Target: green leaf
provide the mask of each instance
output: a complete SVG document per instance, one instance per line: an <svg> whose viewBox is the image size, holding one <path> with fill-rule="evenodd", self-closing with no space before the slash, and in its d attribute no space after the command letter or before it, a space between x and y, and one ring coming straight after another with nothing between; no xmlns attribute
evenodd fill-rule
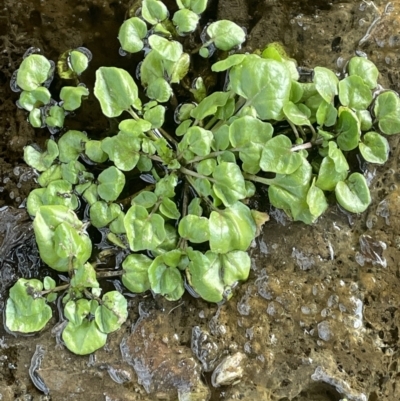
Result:
<svg viewBox="0 0 400 401"><path fill-rule="evenodd" d="M336 122L337 116L337 110L333 104L331 103L327 103L324 99L320 104L317 110L316 114L316 118L318 125L322 126L324 125L328 127L329 127L333 126Z"/></svg>
<svg viewBox="0 0 400 401"><path fill-rule="evenodd" d="M207 6L208 0L176 0L179 9L187 8L191 10L197 14L201 14L202 13L206 10Z"/></svg>
<svg viewBox="0 0 400 401"><path fill-rule="evenodd" d="M80 75L87 69L89 62L89 60L86 54L85 54L81 51L77 49L78 50L72 50L69 55L69 61L71 69L78 75Z"/></svg>
<svg viewBox="0 0 400 401"><path fill-rule="evenodd" d="M37 151L34 147L29 145L24 148L24 161L30 166L34 168L39 171L44 171L48 169L52 165L54 161L59 155L59 150L57 145L55 141L49 138L46 145L47 151L42 152Z"/></svg>
<svg viewBox="0 0 400 401"><path fill-rule="evenodd" d="M164 122L165 114L165 107L160 105L158 105L148 110L144 113L144 119L151 123L151 128L156 129L157 129L163 126Z"/></svg>
<svg viewBox="0 0 400 401"><path fill-rule="evenodd" d="M159 53L160 56L165 60L174 62L178 61L182 54L183 53L182 46L179 42L175 41L171 41L160 36L156 35L151 35L148 39L150 45L153 50Z"/></svg>
<svg viewBox="0 0 400 401"><path fill-rule="evenodd" d="M77 161L72 161L68 163L62 163L61 166L62 179L72 184L78 184L80 178L82 173L86 170L84 165L81 163Z"/></svg>
<svg viewBox="0 0 400 401"><path fill-rule="evenodd" d="M96 140L90 140L85 143L85 152L86 156L88 156L90 160L97 163L101 163L105 162L108 158L108 154L104 152L102 148L102 141Z"/></svg>
<svg viewBox="0 0 400 401"><path fill-rule="evenodd" d="M153 261L153 260L146 256L141 254L131 254L126 257L122 265L124 272L122 276L122 282L125 287L130 291L137 293L141 293L146 291L151 288L150 283L148 276L148 270Z"/></svg>
<svg viewBox="0 0 400 401"><path fill-rule="evenodd" d="M323 67L315 67L314 70L314 80L315 86L318 92L327 103L331 103L334 99L334 98L338 93L338 85L339 81L335 73L328 69Z"/></svg>
<svg viewBox="0 0 400 401"><path fill-rule="evenodd" d="M181 9L175 13L172 21L176 27L179 34L182 35L186 34L191 33L197 28L198 22L200 18L196 13L190 10L186 9Z"/></svg>
<svg viewBox="0 0 400 401"><path fill-rule="evenodd" d="M194 118L201 120L208 116L216 114L218 108L223 106L227 103L230 96L229 92L215 92L203 99L200 103L196 108L192 110L191 115Z"/></svg>
<svg viewBox="0 0 400 401"><path fill-rule="evenodd" d="M44 56L37 54L31 54L23 60L18 70L17 75L17 79L16 81L18 86L25 91L33 91L46 81L49 77L52 71L52 67L49 61Z"/></svg>
<svg viewBox="0 0 400 401"><path fill-rule="evenodd" d="M311 186L307 193L307 198L306 198L309 209L312 216L316 219L326 211L328 207L328 204L324 194L323 190L315 185L315 177Z"/></svg>
<svg viewBox="0 0 400 401"><path fill-rule="evenodd" d="M6 305L5 316L5 323L8 329L15 332L28 333L39 331L43 329L52 316L52 310L46 303L45 299L38 295L43 288L42 282L36 279L27 279L21 278L11 287Z"/></svg>
<svg viewBox="0 0 400 401"><path fill-rule="evenodd" d="M40 128L43 126L42 115L42 110L40 109L34 108L36 109L31 110L28 117L29 123L35 128Z"/></svg>
<svg viewBox="0 0 400 401"><path fill-rule="evenodd" d="M90 219L92 225L97 228L101 228L106 226L118 217L121 212L121 208L118 204L112 203L109 205L103 201L98 201L91 205L89 213Z"/></svg>
<svg viewBox="0 0 400 401"><path fill-rule="evenodd" d="M180 152L189 152L186 157L185 153L184 154L185 159L189 160L192 158L190 153L192 153L198 156L207 156L210 152L211 147L211 143L213 138L212 132L200 127L196 126L197 127L190 127L180 142L178 146Z"/></svg>
<svg viewBox="0 0 400 401"><path fill-rule="evenodd" d="M38 182L41 187L47 187L50 182L56 180L61 179L62 177L61 166L57 164L57 165L54 164L51 166L38 177Z"/></svg>
<svg viewBox="0 0 400 401"><path fill-rule="evenodd" d="M238 95L243 97L247 100L246 105L251 106L255 108L260 119L265 120L280 120L284 117L282 109L284 105L289 101L291 84L291 79L289 71L284 64L270 59L263 59L254 55L247 55L243 62L238 65L232 67L229 74L231 89Z"/></svg>
<svg viewBox="0 0 400 401"><path fill-rule="evenodd" d="M260 163L260 166L263 171L268 171L280 174L290 174L297 170L302 163L303 157L299 153L291 151L292 144L289 138L284 135L278 135L267 142L262 152Z"/></svg>
<svg viewBox="0 0 400 401"><path fill-rule="evenodd" d="M170 219L178 220L180 217L180 213L175 202L170 199L166 197L165 196L162 201L159 208L160 208L160 212L166 217Z"/></svg>
<svg viewBox="0 0 400 401"><path fill-rule="evenodd" d="M232 286L239 281L243 281L247 280L250 272L251 262L250 257L247 252L239 251L233 251L226 254L220 255L220 258L222 266L222 278L225 286Z"/></svg>
<svg viewBox="0 0 400 401"><path fill-rule="evenodd" d="M371 113L367 110L357 110L356 113L357 117L360 122L361 126L361 131L367 131L371 129L372 127L372 120Z"/></svg>
<svg viewBox="0 0 400 401"><path fill-rule="evenodd" d="M138 89L133 79L129 73L122 69L114 67L100 67L96 72L96 79L94 89L94 93L97 99L99 100L103 114L109 117L118 117L124 111L128 109L137 102L138 96Z"/></svg>
<svg viewBox="0 0 400 401"><path fill-rule="evenodd" d="M102 302L95 312L95 320L97 325L102 332L107 334L118 330L121 326L126 320L128 315L127 306L127 300L122 294L117 291L110 291L105 294L102 298Z"/></svg>
<svg viewBox="0 0 400 401"><path fill-rule="evenodd" d="M123 171L130 171L136 166L139 160L140 156L141 141L138 135L124 131L120 131L116 136L104 138L101 145L102 149L114 163L116 167Z"/></svg>
<svg viewBox="0 0 400 401"><path fill-rule="evenodd" d="M35 216L40 207L44 204L42 199L43 195L46 190L46 188L39 188L32 190L29 194L27 200L27 205L26 205L28 213L31 216Z"/></svg>
<svg viewBox="0 0 400 401"><path fill-rule="evenodd" d="M211 68L213 72L218 72L225 71L232 67L241 63L246 58L246 54L236 54L228 56L226 59L217 62L213 64Z"/></svg>
<svg viewBox="0 0 400 401"><path fill-rule="evenodd" d="M198 251L189 251L188 254L190 261L188 268L189 277L189 281L194 290L205 300L209 302L219 302L223 300L224 284L221 277L221 262L218 253L208 252L204 255Z"/></svg>
<svg viewBox="0 0 400 401"><path fill-rule="evenodd" d="M62 338L67 348L76 355L86 355L92 353L106 344L107 335L100 330L94 320L90 321L85 318L80 325L76 325L71 322L68 323L62 334Z"/></svg>
<svg viewBox="0 0 400 401"><path fill-rule="evenodd" d="M339 100L343 106L347 106L353 109L358 110L362 110L366 109L371 104L373 97L370 89L367 84L366 85L360 76L354 75L345 78L339 82Z"/></svg>
<svg viewBox="0 0 400 401"><path fill-rule="evenodd" d="M117 199L121 193L125 185L125 176L120 170L113 166L111 166L105 170L98 176L98 180L99 184L97 188L98 193L101 198L107 201L113 201Z"/></svg>
<svg viewBox="0 0 400 401"><path fill-rule="evenodd" d="M217 165L217 163L215 159L206 159L201 161L197 164L196 169L198 173L206 176L210 176L214 171Z"/></svg>
<svg viewBox="0 0 400 401"><path fill-rule="evenodd" d="M89 92L87 88L83 86L72 87L70 86L66 86L61 89L60 95L60 99L64 101L62 105L63 108L68 111L72 111L78 109L81 105L82 97L88 96Z"/></svg>
<svg viewBox="0 0 400 401"><path fill-rule="evenodd" d="M125 216L124 222L128 240L131 250L135 251L148 250L154 250L165 240L166 235L163 218L157 214L149 214L143 206L137 205L132 205Z"/></svg>
<svg viewBox="0 0 400 401"><path fill-rule="evenodd" d="M173 198L175 195L175 188L178 182L177 176L173 173L165 176L156 183L156 188L154 192L158 197L164 196L163 197Z"/></svg>
<svg viewBox="0 0 400 401"><path fill-rule="evenodd" d="M28 111L32 111L34 108L38 108L48 104L51 98L51 95L48 89L44 87L39 87L31 91L23 91L20 95L18 102L19 106L23 108Z"/></svg>
<svg viewBox="0 0 400 401"><path fill-rule="evenodd" d="M151 286L152 291L156 293L160 294L164 296L169 300L177 300L183 295L184 291L183 281L179 270L177 267L167 266L164 260L164 256L162 255L157 257L150 266L149 271L149 279Z"/></svg>
<svg viewBox="0 0 400 401"><path fill-rule="evenodd" d="M164 60L164 64L165 68L168 78L169 83L179 83L181 79L183 79L187 74L189 70L190 66L190 55L186 53L182 53L179 59L175 62Z"/></svg>
<svg viewBox="0 0 400 401"><path fill-rule="evenodd" d="M304 91L303 86L299 82L292 80L291 86L290 99L293 103L298 103L301 99L304 93Z"/></svg>
<svg viewBox="0 0 400 401"><path fill-rule="evenodd" d="M124 21L120 28L118 36L121 46L123 50L130 53L134 53L138 52L142 49L144 45L143 40L147 34L147 27L145 22L139 18L133 17Z"/></svg>
<svg viewBox="0 0 400 401"><path fill-rule="evenodd" d="M45 119L46 124L51 127L63 127L65 117L65 113L63 108L59 106L55 105L50 107L48 116Z"/></svg>
<svg viewBox="0 0 400 401"><path fill-rule="evenodd" d="M244 30L232 21L226 20L220 20L210 24L206 29L207 34L210 38L208 42L214 43L217 48L221 50L228 51L235 47L240 45L244 42L246 38L246 34Z"/></svg>
<svg viewBox="0 0 400 401"><path fill-rule="evenodd" d="M64 310L65 317L72 323L75 325L80 325L88 314L90 313L90 302L86 299L79 299L76 301L71 300L66 303Z"/></svg>
<svg viewBox="0 0 400 401"><path fill-rule="evenodd" d="M87 136L81 131L69 130L60 138L58 142L59 150L59 159L61 163L66 163L77 160L79 156L85 149L85 144L88 140Z"/></svg>
<svg viewBox="0 0 400 401"><path fill-rule="evenodd" d="M194 80L192 87L190 91L193 95L195 101L199 103L206 97L207 91L204 81L201 77L199 77Z"/></svg>
<svg viewBox="0 0 400 401"><path fill-rule="evenodd" d="M400 101L398 95L391 91L390 91L379 94L375 101L374 112L377 119L379 123L379 128L384 134L391 135L395 134L400 133Z"/></svg>
<svg viewBox="0 0 400 401"><path fill-rule="evenodd" d="M345 209L353 213L361 213L365 211L371 202L370 192L366 181L363 175L359 173L352 173L346 181L342 181L338 183L335 189L335 193L338 203Z"/></svg>
<svg viewBox="0 0 400 401"><path fill-rule="evenodd" d="M53 237L55 253L61 259L67 259L71 260L79 255L79 254L86 253L85 250L86 243L79 234L77 230L67 223L60 223L54 230L54 235Z"/></svg>
<svg viewBox="0 0 400 401"><path fill-rule="evenodd" d="M317 218L311 214L307 200L307 195L310 185L312 170L311 166L305 158L302 158L302 163L296 171L291 174L277 174L273 180L273 184L268 188L268 195L271 203L274 207L285 210L283 211L295 220L299 220L305 222L306 224L310 224Z"/></svg>
<svg viewBox="0 0 400 401"><path fill-rule="evenodd" d="M167 18L169 14L167 9L165 5L161 1L157 0L143 0L142 5L142 17L149 23L153 25L163 21Z"/></svg>
<svg viewBox="0 0 400 401"><path fill-rule="evenodd" d="M293 102L289 101L283 106L283 111L287 119L294 124L299 126L304 125L311 125L311 124L307 117Z"/></svg>
<svg viewBox="0 0 400 401"><path fill-rule="evenodd" d="M227 207L234 205L237 201L245 198L247 193L244 178L238 165L234 163L221 162L215 169L213 173L213 189L216 195L222 200L223 204Z"/></svg>
<svg viewBox="0 0 400 401"><path fill-rule="evenodd" d="M151 50L147 54L141 65L140 71L140 75L142 86L146 87L152 83L159 78L164 78L164 69L162 56L156 51Z"/></svg>
<svg viewBox="0 0 400 401"><path fill-rule="evenodd" d="M88 204L91 205L97 201L98 199L97 186L96 184L92 184L84 191L83 196L83 197Z"/></svg>
<svg viewBox="0 0 400 401"><path fill-rule="evenodd" d="M362 141L359 145L360 152L365 160L371 163L384 164L388 159L390 148L389 144L386 138L379 134L375 132L368 132L363 136Z"/></svg>
<svg viewBox="0 0 400 401"><path fill-rule="evenodd" d="M349 151L354 149L358 146L360 138L361 132L360 127L360 123L358 119L356 114L350 109L346 107L340 107L338 112L339 118L337 126L337 132L339 135L337 139L337 143L340 148L345 151Z"/></svg>
<svg viewBox="0 0 400 401"><path fill-rule="evenodd" d="M370 89L374 89L377 85L377 80L379 76L379 72L374 63L367 59L363 57L352 57L348 65L348 69L350 76L357 76L361 77L364 82Z"/></svg>
<svg viewBox="0 0 400 401"><path fill-rule="evenodd" d="M246 251L250 245L251 241L254 239L256 228L250 209L241 202L236 202L235 204L223 210L213 211L211 212L209 220L210 240L210 248L212 252L219 253L226 253L235 250L241 250Z"/></svg>
<svg viewBox="0 0 400 401"><path fill-rule="evenodd" d="M163 78L157 78L149 84L148 88L147 86L146 94L148 98L153 99L161 103L166 102L169 100L173 92L171 87L167 81Z"/></svg>
<svg viewBox="0 0 400 401"><path fill-rule="evenodd" d="M79 205L79 202L76 196L72 191L72 184L65 180L55 180L50 182L47 187L43 194L42 198L43 204L48 205L63 205L73 210L77 209Z"/></svg>
<svg viewBox="0 0 400 401"><path fill-rule="evenodd" d="M74 274L70 281L71 287L82 291L86 288L100 288L99 284L96 277L96 272L93 266L89 263L85 263L79 265L74 268ZM83 318L86 314L82 316Z"/></svg>
<svg viewBox="0 0 400 401"><path fill-rule="evenodd" d="M56 283L54 279L49 276L46 276L43 281L44 289L46 290L50 290L56 287Z"/></svg>
<svg viewBox="0 0 400 401"><path fill-rule="evenodd" d="M210 235L209 230L209 223L208 219L204 217L200 217L192 214L189 214L180 220L178 228L179 235L183 238L193 243L201 243L209 240Z"/></svg>
<svg viewBox="0 0 400 401"><path fill-rule="evenodd" d="M203 212L203 210L201 206L201 199L199 198L193 198L189 204L188 207L188 214L191 215L202 216Z"/></svg>

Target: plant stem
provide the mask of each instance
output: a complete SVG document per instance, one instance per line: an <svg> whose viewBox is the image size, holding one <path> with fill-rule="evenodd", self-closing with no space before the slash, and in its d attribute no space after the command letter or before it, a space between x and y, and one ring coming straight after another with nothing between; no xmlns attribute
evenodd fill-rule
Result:
<svg viewBox="0 0 400 401"><path fill-rule="evenodd" d="M101 278L114 277L121 276L124 274L123 270L119 270L115 271L100 271L102 272L96 271L96 278Z"/></svg>
<svg viewBox="0 0 400 401"><path fill-rule="evenodd" d="M287 120L293 131L297 139L301 138L299 136L299 134L295 125L289 120Z"/></svg>
<svg viewBox="0 0 400 401"><path fill-rule="evenodd" d="M41 291L40 293L42 296L50 293L62 291L69 288L70 284L68 284L70 283L66 284L55 287L52 289Z"/></svg>
<svg viewBox="0 0 400 401"><path fill-rule="evenodd" d="M238 152L242 150L241 148L230 148L232 149L228 149L221 151L217 151L209 153L207 156L197 156L186 163L189 164L195 163L197 162L211 158L216 157L223 154L227 151L234 152Z"/></svg>
<svg viewBox="0 0 400 401"><path fill-rule="evenodd" d="M257 176L257 175L247 173L243 172L243 177L248 180L261 183L268 186L273 184L274 183L274 179L269 179Z"/></svg>
<svg viewBox="0 0 400 401"><path fill-rule="evenodd" d="M206 179L210 181L215 183L215 181L214 179L207 176L205 176L194 171L188 169L182 166L181 165L180 170L183 174L191 176L202 179Z"/></svg>
<svg viewBox="0 0 400 401"><path fill-rule="evenodd" d="M300 144L292 147L291 150L290 148L291 152L293 152L305 149L309 149L313 146L311 142L307 142L307 143Z"/></svg>
<svg viewBox="0 0 400 401"><path fill-rule="evenodd" d="M193 180L191 176L188 175L185 177L186 179L192 187L197 193L200 198L206 203L211 210L215 211L219 211L218 208L215 207L209 198L201 194L197 191L196 191L195 186Z"/></svg>

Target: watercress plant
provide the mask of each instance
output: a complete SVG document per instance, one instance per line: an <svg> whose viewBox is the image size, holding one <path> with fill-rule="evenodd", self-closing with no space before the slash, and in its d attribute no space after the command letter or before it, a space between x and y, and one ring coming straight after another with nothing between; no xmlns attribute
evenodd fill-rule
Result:
<svg viewBox="0 0 400 401"><path fill-rule="evenodd" d="M131 16L121 26L118 37L123 51L129 53L143 52L144 59L137 67L141 88L128 72L116 67L99 67L93 91L104 115L118 121L118 129L101 139L91 138L83 131L65 129L64 124L69 113L77 109L90 93L79 80L92 58L86 48L71 49L63 54L57 64L58 75L75 85L62 87L57 101L48 90L56 65L41 54L27 54L16 73L12 88L21 91L18 105L29 112L29 120L34 127L48 127L53 136L42 150L31 144L24 151L24 161L39 172L39 187L30 193L27 201L41 258L50 267L63 275L66 282L58 286L50 276L42 280L21 278L11 289L6 309L6 324L10 330L26 333L41 330L53 316L49 305L60 291L66 324L62 337L68 349L77 354L88 354L104 345L108 334L118 329L127 318L127 301L121 292L111 291L102 295L101 278L119 276L127 291L141 293L149 290L172 301L180 299L185 290L212 303L231 298L234 285L248 278L251 263L247 250L269 216L252 208L251 198L256 194L256 185L267 185L269 201L273 207L283 209L290 218L311 224L327 209L332 192L343 209L356 213L365 211L371 200L365 176L349 166L348 156L358 150L365 162L381 164L386 162L390 150L386 136L400 133L400 102L396 93L382 89L377 82L379 73L373 62L361 57L350 58L346 74L339 76L325 67L316 67L306 83L294 60L287 57L281 46L275 43L254 54L233 54L246 39L245 30L230 21L217 21L207 25L199 37L195 33L207 4L207 0L177 0L177 9L170 20L166 5L158 0L143 0L140 10L131 9ZM192 59L211 56L217 48L222 51L210 69L215 73L227 74L227 85L220 91L206 86L207 77L197 77L192 88L187 85ZM99 229L112 253L123 256L113 269L102 269L93 255L93 243L87 232L88 225ZM184 50L185 36L191 34L198 45L189 52ZM172 113L176 123L173 128L167 113ZM142 90L149 101L143 103ZM144 185L131 185L138 180Z"/></svg>

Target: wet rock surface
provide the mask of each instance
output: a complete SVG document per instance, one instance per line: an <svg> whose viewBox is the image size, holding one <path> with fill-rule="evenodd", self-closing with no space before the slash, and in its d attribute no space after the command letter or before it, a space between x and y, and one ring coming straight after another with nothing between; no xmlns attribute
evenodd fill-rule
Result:
<svg viewBox="0 0 400 401"><path fill-rule="evenodd" d="M330 401L344 398L360 401L392 401L400 399L398 376L400 305L400 241L399 138L392 137L390 161L383 167L366 166L373 203L363 215L346 215L333 204L327 213L313 227L291 222L279 211L265 210L272 216L251 252L253 267L249 281L238 287L232 301L218 307L186 296L178 303L146 301L139 316L140 296L130 299L130 318L122 330L111 335L105 348L88 357L74 356L52 337L51 329L58 322L54 318L43 332L30 337L11 337L0 323L0 394L2 400L77 400L142 401L166 399L185 401L202 400L259 400ZM90 0L61 2L54 0L43 2L5 0L0 11L0 66L0 207L9 206L0 210L0 307L8 289L19 276L30 277L49 273L39 267L29 219L19 207L35 184L33 171L22 163L23 146L34 141L42 145L49 136L47 131L34 131L26 122L26 115L15 107L16 97L9 88L9 79L29 46L39 46L52 59L73 46L87 46L94 54L92 69L85 78L90 86L93 71L101 65L117 65L135 73L132 61L118 55L117 31L125 16L126 2ZM272 41L281 41L302 66L309 67L320 65L341 71L354 52L363 52L375 62L382 73L381 81L384 86L399 90L398 47L400 1L348 1L219 0L214 9L221 18L233 19L248 29L249 37L245 50L252 51ZM90 98L70 128L85 129L91 134L107 130L107 121L98 117L98 104ZM42 382L50 390L47 396L37 388ZM240 363L224 365L228 361L240 355ZM221 380L218 368L225 374Z"/></svg>

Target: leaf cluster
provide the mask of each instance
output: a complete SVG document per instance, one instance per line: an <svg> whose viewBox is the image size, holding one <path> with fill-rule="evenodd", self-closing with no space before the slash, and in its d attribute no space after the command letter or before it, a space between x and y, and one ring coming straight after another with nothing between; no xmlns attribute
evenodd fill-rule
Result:
<svg viewBox="0 0 400 401"><path fill-rule="evenodd" d="M192 55L184 52L182 36L195 32L207 4L205 0L177 0L177 10L170 21L167 7L160 0L143 0L140 12L125 21L118 32L122 50L131 53L145 50L144 59L139 67L141 87L126 70L115 67L99 67L93 91L105 116L119 120L115 127L100 138L90 138L84 131L64 130L57 140L49 139L44 150L29 144L24 151L24 161L39 172L38 188L29 193L26 209L34 219L33 226L41 258L50 268L68 275L68 283L57 287L48 277L44 281L20 279L11 290L6 310L6 323L11 330L26 332L41 330L52 316L48 303L54 301L57 291L65 291L62 299L67 325L62 336L68 348L79 355L89 353L104 345L108 334L118 329L128 316L126 298L115 290L102 295L101 277L119 276L127 290L136 293L151 291L173 301L181 298L186 288L193 295L210 302L222 302L230 298L237 283L249 277L251 262L247 251L268 218L267 213L251 209L251 200L259 185L267 186L270 204L285 211L290 218L311 225L335 199L348 212L359 213L365 211L371 200L365 176L350 166L348 161L353 152L359 152L366 162L382 164L388 159L389 146L385 136L400 133L400 100L395 92L377 90L379 71L367 58L355 57L349 61L347 73L341 78L325 67L315 67L310 82L303 82L295 61L289 58L280 45L273 43L257 54L227 54L212 66L213 72L226 74L228 83L223 90L209 93L203 77L198 77L186 96L191 100L176 107L174 88L188 73ZM53 64L42 55L32 54L24 59L17 74L17 84L24 90L19 101L30 112L37 110L41 114L52 100L46 84ZM216 49L227 51L237 48L245 39L245 32L231 21L217 21L205 27L199 40L198 53L207 57ZM99 229L112 252L120 254L122 262L114 271L104 271L92 260L92 240L85 229L90 225ZM60 77L77 80L91 58L81 48L63 54L57 64ZM47 118L56 118L57 110L74 110L89 93L87 88L63 86L60 95L61 101ZM140 177L146 182L140 187L132 186L133 177ZM168 107L173 109L176 125L171 127ZM82 222L78 217L84 205L87 212ZM142 89L149 100L143 103Z"/></svg>

